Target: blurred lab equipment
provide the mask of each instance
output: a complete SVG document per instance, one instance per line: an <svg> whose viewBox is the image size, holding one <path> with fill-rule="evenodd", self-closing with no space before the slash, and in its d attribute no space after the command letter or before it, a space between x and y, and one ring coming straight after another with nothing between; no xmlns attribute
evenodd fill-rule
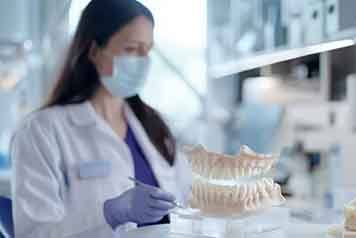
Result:
<svg viewBox="0 0 356 238"><path fill-rule="evenodd" d="M327 36L331 36L336 33L339 29L339 17L338 0L326 0L325 7L326 8L325 11L325 32Z"/></svg>
<svg viewBox="0 0 356 238"><path fill-rule="evenodd" d="M313 44L321 42L323 38L324 34L323 30L324 16L324 4L323 0L315 0L311 1L308 1L308 7L306 10L306 22L308 25L308 27L306 27L306 43L311 44Z"/></svg>
<svg viewBox="0 0 356 238"><path fill-rule="evenodd" d="M8 155L5 154L0 152L0 169L8 169L10 166L10 161Z"/></svg>
<svg viewBox="0 0 356 238"><path fill-rule="evenodd" d="M261 5L262 5L263 20L264 24L264 50L270 51L278 47L285 45L287 40L286 32L286 28L282 17L283 13L282 14L283 8L283 1L269 0L263 0Z"/></svg>
<svg viewBox="0 0 356 238"><path fill-rule="evenodd" d="M304 39L303 18L303 11L304 3L303 1L299 1L287 0L289 1L284 1L286 5L285 10L286 14L286 20L289 24L288 31L288 38L289 46L292 47L298 47L302 46Z"/></svg>
<svg viewBox="0 0 356 238"><path fill-rule="evenodd" d="M311 178L309 171L308 159L305 154L304 147L302 141L295 144L291 158L289 160L285 161L286 165L289 170L291 174L288 185L289 189L295 198L302 200L307 200L311 198L312 189Z"/></svg>
<svg viewBox="0 0 356 238"><path fill-rule="evenodd" d="M283 147L292 145L291 138L278 138L289 130L291 125L286 125L286 107L291 103L312 100L315 96L315 90L307 81L302 79L307 73L305 67L301 65L297 69L295 73L297 76L296 80L284 80L277 77L261 77L247 78L243 83L242 95L243 99L239 109L239 120L238 124L239 130L239 135L243 144L247 144L259 152L273 152L279 153ZM278 148L272 149L275 145L277 140L280 140ZM264 117L259 117L255 115L264 115ZM304 89L309 85L309 90Z"/></svg>
<svg viewBox="0 0 356 238"><path fill-rule="evenodd" d="M337 194L340 188L342 188L343 184L342 180L342 176L340 176L342 173L342 161L341 148L339 144L335 143L329 149L327 158L328 160L328 187L325 196L325 207L329 209L338 209L338 203Z"/></svg>
<svg viewBox="0 0 356 238"><path fill-rule="evenodd" d="M341 31L347 30L354 27L356 20L356 15L354 14L354 10L356 6L356 2L347 0L325 0L324 10L325 12L325 27L326 35L330 37L334 36L336 34Z"/></svg>
<svg viewBox="0 0 356 238"><path fill-rule="evenodd" d="M354 74L347 76L347 102L349 106L349 121L350 129L355 130L356 128L356 75Z"/></svg>
<svg viewBox="0 0 356 238"><path fill-rule="evenodd" d="M24 111L26 107L29 107L29 100L22 100L21 96L24 89L26 78L29 71L36 63L32 54L31 55L32 45L31 41L26 41L20 42L9 40L0 39L0 107L3 115L0 119L0 170L9 169L10 163L8 153L8 148L12 131L15 126L18 118L24 115Z"/></svg>
<svg viewBox="0 0 356 238"><path fill-rule="evenodd" d="M31 49L32 45L30 41L22 42L17 42L6 40L0 40L0 91L8 91L14 89L18 84L20 80L24 78L26 73L28 64L28 60L27 55Z"/></svg>

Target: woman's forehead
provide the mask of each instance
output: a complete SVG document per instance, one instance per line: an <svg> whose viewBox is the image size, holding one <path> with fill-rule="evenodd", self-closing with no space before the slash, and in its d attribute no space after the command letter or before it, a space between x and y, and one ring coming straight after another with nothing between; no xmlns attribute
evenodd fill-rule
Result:
<svg viewBox="0 0 356 238"><path fill-rule="evenodd" d="M109 44L114 47L121 44L125 43L138 44L152 45L153 43L153 24L145 17L138 17L133 21L125 26L119 31L114 34L111 38Z"/></svg>

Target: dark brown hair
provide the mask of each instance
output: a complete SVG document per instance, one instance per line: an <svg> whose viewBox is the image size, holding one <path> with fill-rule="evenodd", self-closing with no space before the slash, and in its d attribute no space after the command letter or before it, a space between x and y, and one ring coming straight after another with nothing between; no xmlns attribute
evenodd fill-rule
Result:
<svg viewBox="0 0 356 238"><path fill-rule="evenodd" d="M105 47L111 36L138 16L146 16L154 25L154 19L152 13L143 5L135 0L92 0L84 10L81 17L79 24L65 61L64 65L57 82L44 108L59 105L77 104L85 102L93 97L101 85L98 72L95 66L89 58L89 51L93 41L100 47ZM151 141L157 149L167 161L170 165L174 164L176 149L176 143L168 127L158 113L151 107L142 101L138 95L125 99L143 126Z"/></svg>

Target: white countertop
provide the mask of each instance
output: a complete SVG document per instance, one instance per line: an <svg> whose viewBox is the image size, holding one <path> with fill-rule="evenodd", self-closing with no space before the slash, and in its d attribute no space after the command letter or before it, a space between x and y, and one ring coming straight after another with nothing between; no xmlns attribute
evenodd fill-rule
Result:
<svg viewBox="0 0 356 238"><path fill-rule="evenodd" d="M308 224L292 224L287 228L287 233L285 237L290 238L324 238L328 237L327 234L328 230L332 225ZM159 225L157 226L153 226L135 229L124 234L119 238L158 238L156 237L165 238L184 238L189 236L174 234L170 234L169 229L169 225Z"/></svg>

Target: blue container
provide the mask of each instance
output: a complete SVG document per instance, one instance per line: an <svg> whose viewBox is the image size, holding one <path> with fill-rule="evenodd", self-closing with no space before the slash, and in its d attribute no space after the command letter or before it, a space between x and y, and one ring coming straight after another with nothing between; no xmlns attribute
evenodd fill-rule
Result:
<svg viewBox="0 0 356 238"><path fill-rule="evenodd" d="M10 163L9 156L6 155L2 153L0 153L0 169L8 169L10 167Z"/></svg>

